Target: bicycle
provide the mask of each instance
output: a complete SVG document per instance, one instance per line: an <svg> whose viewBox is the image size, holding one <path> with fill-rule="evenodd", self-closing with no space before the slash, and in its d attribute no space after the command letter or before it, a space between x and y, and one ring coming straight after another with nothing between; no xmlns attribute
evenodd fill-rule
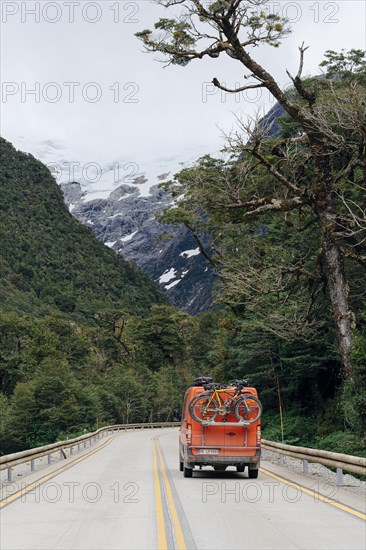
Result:
<svg viewBox="0 0 366 550"><path fill-rule="evenodd" d="M251 424L255 422L260 418L262 411L262 406L259 399L249 393L245 393L245 389L248 385L247 380L235 380L226 385L211 383L204 386L205 392L193 398L189 405L189 412L193 419L200 423L206 422L213 423L218 415L224 417L228 416L230 413L234 413L238 421L245 425ZM226 393L226 399L223 397Z"/></svg>

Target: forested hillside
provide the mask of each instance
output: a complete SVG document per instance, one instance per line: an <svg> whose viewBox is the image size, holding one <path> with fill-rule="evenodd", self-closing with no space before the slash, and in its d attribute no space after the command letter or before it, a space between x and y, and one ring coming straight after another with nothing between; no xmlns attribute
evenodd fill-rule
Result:
<svg viewBox="0 0 366 550"><path fill-rule="evenodd" d="M42 314L56 310L78 320L93 320L97 311L122 308L134 312L146 312L150 304L165 301L155 285L132 264L126 262L96 240L91 231L80 224L70 215L64 203L61 191L46 167L30 155L16 151L11 144L1 139L0 146L1 216L0 223L1 299L0 304L3 309Z"/></svg>

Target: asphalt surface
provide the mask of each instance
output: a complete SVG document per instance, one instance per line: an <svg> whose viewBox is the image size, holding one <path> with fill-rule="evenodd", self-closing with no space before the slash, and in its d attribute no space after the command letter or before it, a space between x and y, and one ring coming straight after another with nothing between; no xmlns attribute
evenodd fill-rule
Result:
<svg viewBox="0 0 366 550"><path fill-rule="evenodd" d="M361 497L332 486L320 484L264 460L258 480L247 479L246 473L240 475L232 468L220 473L207 468L194 472L191 479L184 478L178 467L178 432L175 428L120 433L102 441L99 446L29 476L19 482L3 487L3 499L0 505L1 550L44 549L196 549L364 549L366 545L365 503Z"/></svg>

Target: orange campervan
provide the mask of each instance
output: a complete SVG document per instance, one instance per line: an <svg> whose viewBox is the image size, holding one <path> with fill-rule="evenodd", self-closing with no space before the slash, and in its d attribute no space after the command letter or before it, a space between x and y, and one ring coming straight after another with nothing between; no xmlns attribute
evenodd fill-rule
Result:
<svg viewBox="0 0 366 550"><path fill-rule="evenodd" d="M179 466L185 477L192 477L193 467L212 466L215 470L223 471L229 466L235 466L238 472L244 472L247 465L249 478L257 478L260 462L260 452L261 438L260 417L262 410L256 389L248 386L246 380L236 380L224 385L212 383L211 378L202 377L195 380L186 392L183 404L179 448Z"/></svg>

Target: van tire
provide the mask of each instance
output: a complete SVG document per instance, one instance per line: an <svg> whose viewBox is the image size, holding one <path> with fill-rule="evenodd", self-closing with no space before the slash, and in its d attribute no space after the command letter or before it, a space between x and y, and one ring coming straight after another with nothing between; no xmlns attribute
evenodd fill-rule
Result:
<svg viewBox="0 0 366 550"><path fill-rule="evenodd" d="M257 479L258 477L259 469L250 469L249 467L248 471L248 475L250 479Z"/></svg>
<svg viewBox="0 0 366 550"><path fill-rule="evenodd" d="M240 464L236 466L237 473L238 472L240 472L241 473L245 471L245 464Z"/></svg>
<svg viewBox="0 0 366 550"><path fill-rule="evenodd" d="M189 468L188 468L184 466L183 471L183 476L186 478L191 478L193 473L193 469Z"/></svg>
<svg viewBox="0 0 366 550"><path fill-rule="evenodd" d="M182 472L184 468L184 464L180 459L179 461L179 470Z"/></svg>

